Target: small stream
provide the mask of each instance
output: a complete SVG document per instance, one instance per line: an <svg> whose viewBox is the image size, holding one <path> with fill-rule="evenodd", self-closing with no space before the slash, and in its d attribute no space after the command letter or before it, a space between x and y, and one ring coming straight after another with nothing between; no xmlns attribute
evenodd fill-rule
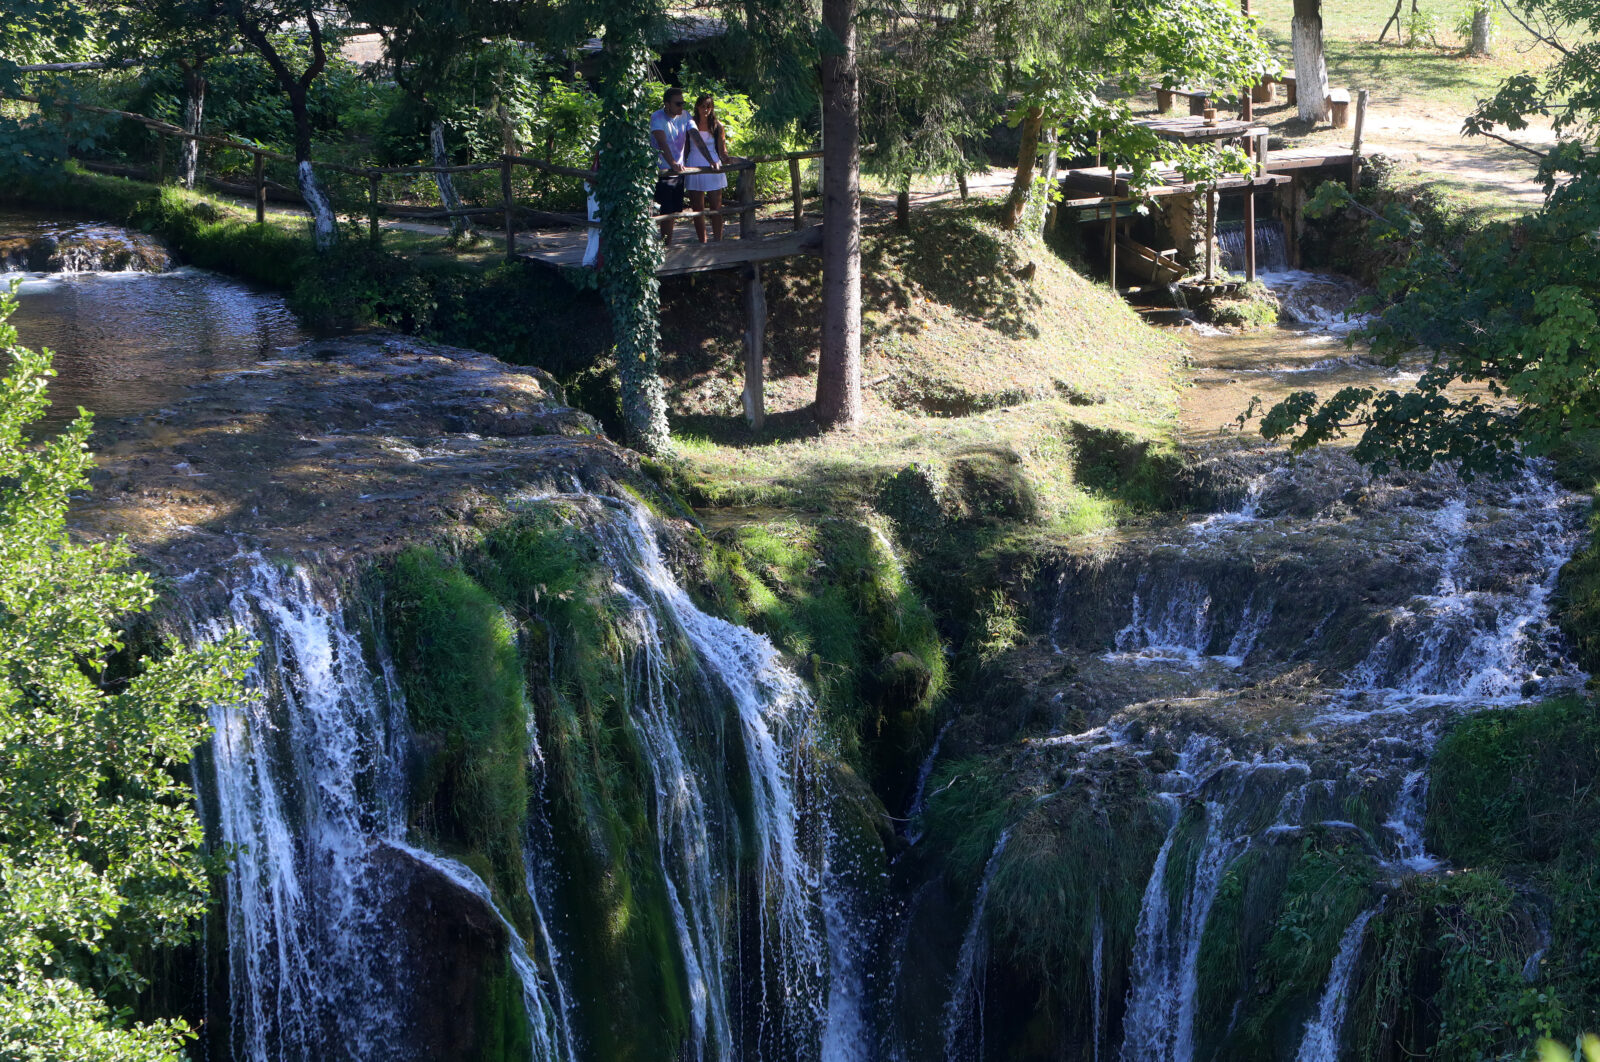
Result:
<svg viewBox="0 0 1600 1062"><path fill-rule="evenodd" d="M66 423L80 406L106 417L157 413L182 395L186 384L214 371L246 370L281 348L309 339L280 296L213 273L190 268L169 268L165 254L120 230L84 225L58 225L37 217L0 213L0 250L9 242L36 245L48 240L69 250L52 258L0 255L0 287L20 281L20 302L11 320L25 346L50 348L56 355L48 427ZM132 243L140 253L71 252L74 240L120 248Z"/></svg>

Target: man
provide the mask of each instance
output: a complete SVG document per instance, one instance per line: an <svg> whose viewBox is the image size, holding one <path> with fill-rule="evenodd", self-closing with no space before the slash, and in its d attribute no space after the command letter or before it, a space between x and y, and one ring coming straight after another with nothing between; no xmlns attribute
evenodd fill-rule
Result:
<svg viewBox="0 0 1600 1062"><path fill-rule="evenodd" d="M655 191L655 201L662 214L673 215L683 210L684 188L682 173L685 148L692 119L685 110L683 90L673 87L666 90L662 107L651 115L651 134L657 154L658 176ZM670 243L675 223L674 218L668 217L659 222L663 243Z"/></svg>

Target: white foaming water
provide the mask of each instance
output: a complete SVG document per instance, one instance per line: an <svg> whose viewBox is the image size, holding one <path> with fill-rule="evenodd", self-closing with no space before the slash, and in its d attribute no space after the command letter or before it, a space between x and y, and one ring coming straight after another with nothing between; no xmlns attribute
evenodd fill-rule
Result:
<svg viewBox="0 0 1600 1062"><path fill-rule="evenodd" d="M1092 1052L1093 1062L1100 1062L1105 1002L1104 997L1103 974L1104 922L1097 905L1093 931L1091 961L1091 1004L1093 1008L1091 1024Z"/></svg>
<svg viewBox="0 0 1600 1062"><path fill-rule="evenodd" d="M1124 660L1136 663L1177 663L1193 667L1199 666L1211 636L1211 597L1206 587L1197 581L1184 579L1150 603L1146 592L1136 591L1133 597L1131 622L1116 634L1114 651L1106 655L1106 660Z"/></svg>
<svg viewBox="0 0 1600 1062"><path fill-rule="evenodd" d="M860 1012L860 926L849 924L837 876L830 869L838 841L824 811L825 795L815 768L817 709L801 679L783 666L777 651L765 637L700 611L683 591L663 561L647 511L636 502L581 494L562 496L581 506L604 510L595 530L621 595L635 603L647 644L660 646L666 620L688 642L700 667L727 695L738 716L753 815L760 940L761 1043L747 1044L735 1056L730 1038L726 1054L715 1021L729 1009L717 956L715 927L729 908L715 902L721 886L701 877L716 874L726 883L736 875L714 861L714 850L699 850L705 800L684 756L688 740L663 704L633 702L636 721L653 734L649 749L660 792L676 803L689 840L665 856L674 869L667 875L689 885L678 890L683 913L678 927L686 955L693 951L706 989L707 1041L721 1058L758 1057L766 1040L789 1042L798 1057L848 1060L865 1054L865 1022ZM779 999L766 999L768 982L775 977L782 989ZM657 671L664 684L652 686L648 702L667 691L665 671ZM669 815L664 828L678 831Z"/></svg>
<svg viewBox="0 0 1600 1062"><path fill-rule="evenodd" d="M1372 908L1361 913L1344 932L1314 1019L1308 1022L1296 1056L1296 1062L1338 1062L1338 1048L1347 1009L1349 984L1360 950L1366 926L1378 909Z"/></svg>
<svg viewBox="0 0 1600 1062"><path fill-rule="evenodd" d="M621 622L639 648L644 680L628 691L627 702L637 731L642 737L654 784L653 814L658 858L674 919L688 983L694 1057L725 1059L733 1056L733 1034L727 1011L728 994L723 979L728 960L722 913L728 902L721 864L714 849L706 798L697 771L690 763L681 719L671 699L670 666L657 614L626 586L615 587L634 607Z"/></svg>
<svg viewBox="0 0 1600 1062"><path fill-rule="evenodd" d="M257 694L243 710L218 705L211 710L217 812L222 839L236 851L227 881L231 1023L235 1057L257 1062L288 1057L318 1057L336 1042L343 1057L374 1060L412 1057L416 1047L406 1042L406 992L413 961L386 912L394 897L394 874L384 851L401 852L493 906L487 887L464 867L406 844L402 765L406 741L393 685L367 668L358 634L349 628L336 601L320 599L305 573L288 573L252 557L231 599L231 624L260 638L264 647L250 681ZM522 981L534 1042L533 1062L568 1062L572 1041L546 983L554 980L557 999L565 995L554 970L544 973L530 959L516 931L507 923L513 963Z"/></svg>
<svg viewBox="0 0 1600 1062"><path fill-rule="evenodd" d="M960 949L950 997L944 1009L943 1032L944 1057L947 1062L960 1062L964 1059L982 1059L983 993L982 978L987 939L983 923L992 878L1009 839L1010 831L1009 826L1001 831L986 863L973 904L973 909Z"/></svg>
<svg viewBox="0 0 1600 1062"><path fill-rule="evenodd" d="M1348 308L1355 300L1359 289L1350 281L1341 277L1291 269L1259 272L1258 280L1272 291L1278 299L1281 313L1315 333L1344 336L1364 326L1369 320L1366 316L1349 312Z"/></svg>
<svg viewBox="0 0 1600 1062"><path fill-rule="evenodd" d="M1395 834L1397 843L1397 863L1416 872L1426 872L1439 868L1440 861L1427 853L1422 834L1423 821L1428 781L1426 770L1419 768L1406 774L1390 817L1382 824Z"/></svg>
<svg viewBox="0 0 1600 1062"><path fill-rule="evenodd" d="M1509 702L1520 699L1525 682L1549 677L1569 685L1577 680L1574 672L1541 671L1541 634L1548 626L1549 601L1561 568L1576 546L1582 525L1572 520L1567 495L1535 465L1529 465L1507 497L1494 506L1470 507L1464 499L1452 499L1432 520L1441 549L1436 590L1395 611L1392 627L1345 682L1351 691L1388 697L1443 698L1480 703ZM1470 543L1477 536L1505 541L1505 547L1522 550L1525 571L1507 579L1485 579L1481 589L1462 572Z"/></svg>

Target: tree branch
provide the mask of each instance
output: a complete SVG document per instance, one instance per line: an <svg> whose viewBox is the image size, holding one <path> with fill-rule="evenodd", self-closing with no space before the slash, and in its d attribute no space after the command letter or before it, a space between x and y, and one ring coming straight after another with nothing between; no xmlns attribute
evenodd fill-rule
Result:
<svg viewBox="0 0 1600 1062"><path fill-rule="evenodd" d="M1474 134L1490 138L1527 153L1539 159L1543 160L1548 157L1547 153L1539 151L1501 135L1485 130L1479 130Z"/></svg>
<svg viewBox="0 0 1600 1062"><path fill-rule="evenodd" d="M1541 33L1532 26L1519 14L1508 0L1500 0L1501 7L1536 40L1558 51L1565 57L1571 57L1571 50L1552 35L1548 35Z"/></svg>

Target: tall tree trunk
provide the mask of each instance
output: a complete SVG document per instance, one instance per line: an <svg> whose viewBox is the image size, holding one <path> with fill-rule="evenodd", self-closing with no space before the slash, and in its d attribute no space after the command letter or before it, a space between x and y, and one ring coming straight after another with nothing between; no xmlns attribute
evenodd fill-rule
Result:
<svg viewBox="0 0 1600 1062"><path fill-rule="evenodd" d="M429 138L433 165L440 167L449 166L449 161L442 122L435 118L431 124ZM450 173L435 171L434 175L441 201L445 209L454 211L462 209L462 202L455 188ZM464 216L450 216L449 225L452 238L458 239L472 235L472 227L468 218Z"/></svg>
<svg viewBox="0 0 1600 1062"><path fill-rule="evenodd" d="M186 88L186 95L183 126L186 133L197 135L202 132L205 96L207 88L207 81L200 71L198 64L180 61ZM185 138L180 151L180 176L185 188L193 190L197 178L199 151L199 141Z"/></svg>
<svg viewBox="0 0 1600 1062"><path fill-rule="evenodd" d="M1031 107L1025 114L1020 126L1021 141L1019 147L1017 167L1012 187L1002 211L1001 226L1008 231L1016 229L1026 204L1034 180L1038 145L1041 132L1043 112L1040 107Z"/></svg>
<svg viewBox="0 0 1600 1062"><path fill-rule="evenodd" d="M825 427L852 425L862 417L860 330L861 326L860 204L859 183L859 89L856 57L855 0L822 0L822 22L834 41L822 60L824 224L822 258L822 333L815 413L817 421Z"/></svg>
<svg viewBox="0 0 1600 1062"><path fill-rule="evenodd" d="M1030 195L1024 214L1026 221L1026 231L1033 235L1042 235L1050 208L1051 192L1055 188L1059 157L1057 144L1058 136L1056 129L1052 128L1045 133L1045 141L1050 145L1045 163L1043 189L1039 195L1035 196Z"/></svg>
<svg viewBox="0 0 1600 1062"><path fill-rule="evenodd" d="M1491 52L1491 35L1492 31L1491 10L1488 4L1481 2L1474 7L1471 28L1471 36L1467 54L1476 57L1488 57Z"/></svg>
<svg viewBox="0 0 1600 1062"><path fill-rule="evenodd" d="M295 126L295 142L296 174L298 188L310 213L314 247L319 251L330 250L338 241L337 220L330 201L315 174L311 159L311 131L309 113L305 92L290 92L290 106Z"/></svg>
<svg viewBox="0 0 1600 1062"><path fill-rule="evenodd" d="M1296 75L1299 115L1302 120L1312 123L1324 121L1328 115L1328 80L1323 49L1323 36L1320 0L1293 0L1292 45Z"/></svg>
<svg viewBox="0 0 1600 1062"><path fill-rule="evenodd" d="M629 19L627 4L618 1L607 19L599 92L601 100L598 161L595 187L603 252L599 280L612 322L624 423L629 446L647 453L662 453L670 442L664 388L659 376L659 283L656 272L663 252L651 215L656 168L651 143L641 132L648 128L651 106L645 88L649 58L644 23Z"/></svg>

